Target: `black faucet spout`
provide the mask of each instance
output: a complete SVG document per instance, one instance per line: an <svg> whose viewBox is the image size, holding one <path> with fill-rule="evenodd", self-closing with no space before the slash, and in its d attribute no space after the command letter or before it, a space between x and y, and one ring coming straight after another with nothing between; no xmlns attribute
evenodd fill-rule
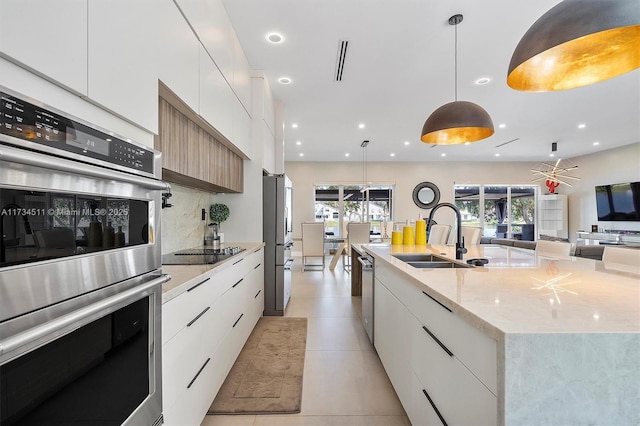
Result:
<svg viewBox="0 0 640 426"><path fill-rule="evenodd" d="M467 251L464 245L464 239L462 236L462 223L461 214L458 208L454 204L450 203L438 203L431 211L427 222L430 229L432 221L434 215L437 210L442 207L449 207L456 213L457 229L456 252L456 260L462 260L464 255Z"/></svg>

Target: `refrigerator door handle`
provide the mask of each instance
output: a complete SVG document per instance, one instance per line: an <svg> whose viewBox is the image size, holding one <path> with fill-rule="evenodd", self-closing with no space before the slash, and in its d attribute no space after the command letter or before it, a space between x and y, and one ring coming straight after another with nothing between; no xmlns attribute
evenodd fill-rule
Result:
<svg viewBox="0 0 640 426"><path fill-rule="evenodd" d="M292 264L293 264L294 260L293 258L290 258L285 262L284 267L286 269L290 269Z"/></svg>
<svg viewBox="0 0 640 426"><path fill-rule="evenodd" d="M294 245L293 241L290 241L286 243L285 242L284 247L286 249L290 249Z"/></svg>

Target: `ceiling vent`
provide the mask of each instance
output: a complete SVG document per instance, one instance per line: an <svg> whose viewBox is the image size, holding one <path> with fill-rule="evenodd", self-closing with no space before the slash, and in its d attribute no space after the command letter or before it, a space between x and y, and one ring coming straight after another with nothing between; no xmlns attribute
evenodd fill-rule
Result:
<svg viewBox="0 0 640 426"><path fill-rule="evenodd" d="M513 139L498 145L496 145L496 148L498 148L506 145L519 140L519 138L514 138L516 139Z"/></svg>
<svg viewBox="0 0 640 426"><path fill-rule="evenodd" d="M338 48L338 54L336 64L335 77L335 81L342 81L343 72L346 59L346 56L349 42L346 40L340 40Z"/></svg>

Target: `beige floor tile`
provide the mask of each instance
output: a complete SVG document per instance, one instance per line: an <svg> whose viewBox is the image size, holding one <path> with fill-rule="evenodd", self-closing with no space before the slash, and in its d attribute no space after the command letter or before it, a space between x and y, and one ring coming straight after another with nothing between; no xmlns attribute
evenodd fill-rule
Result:
<svg viewBox="0 0 640 426"><path fill-rule="evenodd" d="M201 424L201 426L251 426L255 424L256 415L206 415L205 418Z"/></svg>
<svg viewBox="0 0 640 426"><path fill-rule="evenodd" d="M308 318L306 350L309 351L372 351L373 347L369 340L359 317L342 318L320 317L313 318Z"/></svg>
<svg viewBox="0 0 640 426"><path fill-rule="evenodd" d="M377 355L374 351L306 351L301 415L380 415L401 416L406 415L397 397Z"/></svg>
<svg viewBox="0 0 640 426"><path fill-rule="evenodd" d="M309 318L314 317L355 317L356 313L357 305L360 301L347 296L343 297L298 297L292 298L286 310L285 315L295 317L305 317Z"/></svg>
<svg viewBox="0 0 640 426"><path fill-rule="evenodd" d="M255 426L411 426L406 416L331 416L283 415L276 416L256 416Z"/></svg>

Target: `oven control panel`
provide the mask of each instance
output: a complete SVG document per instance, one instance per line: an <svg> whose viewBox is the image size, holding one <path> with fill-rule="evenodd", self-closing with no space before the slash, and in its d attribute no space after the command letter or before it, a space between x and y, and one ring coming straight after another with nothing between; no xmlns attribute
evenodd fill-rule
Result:
<svg viewBox="0 0 640 426"><path fill-rule="evenodd" d="M154 174L154 151L129 142L76 120L4 92L0 90L0 135L8 135L35 144L26 146L35 149L42 149L43 151L73 158L80 158L89 162L92 158L137 171ZM76 154L73 156L65 155L65 153Z"/></svg>

